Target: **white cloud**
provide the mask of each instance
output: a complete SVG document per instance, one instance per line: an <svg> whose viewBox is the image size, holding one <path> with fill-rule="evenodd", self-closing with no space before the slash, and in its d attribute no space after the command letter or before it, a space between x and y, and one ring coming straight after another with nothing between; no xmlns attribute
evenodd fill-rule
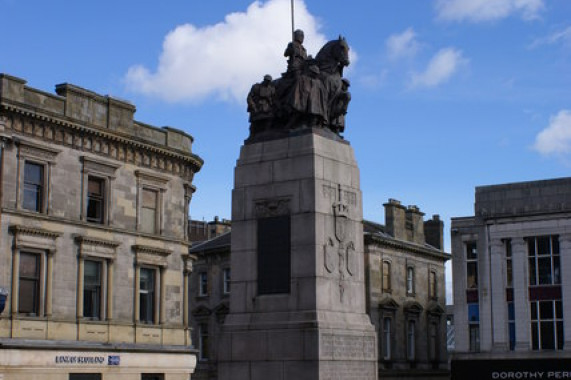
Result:
<svg viewBox="0 0 571 380"><path fill-rule="evenodd" d="M561 110L557 115L551 117L549 125L537 135L533 147L535 150L544 155L557 154L563 154L571 152L571 110Z"/></svg>
<svg viewBox="0 0 571 380"><path fill-rule="evenodd" d="M460 67L468 62L468 60L464 58L462 52L453 48L445 48L438 51L429 62L426 69L421 73L413 73L410 83L411 87L435 87L447 81L457 72Z"/></svg>
<svg viewBox="0 0 571 380"><path fill-rule="evenodd" d="M551 45L560 43L566 46L571 47L571 26L563 30L554 33L546 37L540 38L535 40L530 46L530 48L534 48L543 45Z"/></svg>
<svg viewBox="0 0 571 380"><path fill-rule="evenodd" d="M394 34L388 37L386 41L386 45L387 51L389 58L393 59L397 59L405 57L411 57L415 55L419 49L419 44L416 40L416 34L412 28L408 28L403 32L399 34Z"/></svg>
<svg viewBox="0 0 571 380"><path fill-rule="evenodd" d="M502 19L518 12L524 20L530 20L538 18L540 13L545 7L544 0L436 0L435 6L437 13L437 17L443 20L454 21L462 21L466 20L474 22L490 21Z"/></svg>
<svg viewBox="0 0 571 380"><path fill-rule="evenodd" d="M210 96L214 96L224 100L243 101L252 84L261 81L264 74L268 73L277 78L286 69L287 63L283 53L291 37L290 0L270 0L266 2L255 1L251 4L245 12L233 13L226 16L223 22L214 25L198 28L190 24L179 25L165 37L157 69L153 72L141 65L136 65L129 68L125 78L128 88L132 91L162 98L168 101L198 101ZM295 6L296 16L296 27L303 29L305 33L305 46L309 54L316 55L319 49L326 41L325 37L319 33L319 24L316 18L309 13L303 0L296 0Z"/></svg>

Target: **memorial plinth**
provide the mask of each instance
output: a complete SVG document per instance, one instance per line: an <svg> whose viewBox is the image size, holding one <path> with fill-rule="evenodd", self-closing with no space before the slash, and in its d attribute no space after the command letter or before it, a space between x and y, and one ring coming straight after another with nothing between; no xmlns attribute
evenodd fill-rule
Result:
<svg viewBox="0 0 571 380"><path fill-rule="evenodd" d="M232 289L230 297L230 312L226 318L219 342L218 375L220 380L263 379L277 380L332 379L377 379L377 347L375 331L366 312L362 220L362 200L359 182L359 171L351 146L336 134L326 129L301 128L292 130L284 137L246 143L242 147L235 171L235 180L232 198Z"/></svg>

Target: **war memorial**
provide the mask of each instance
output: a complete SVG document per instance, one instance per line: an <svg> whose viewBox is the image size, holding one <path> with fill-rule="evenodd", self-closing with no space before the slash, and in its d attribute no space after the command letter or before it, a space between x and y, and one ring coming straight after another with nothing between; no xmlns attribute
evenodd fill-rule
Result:
<svg viewBox="0 0 571 380"><path fill-rule="evenodd" d="M237 162L232 197L232 234L231 241L232 291L230 295L230 311L226 318L218 348L218 374L220 379L377 379L377 340L375 331L366 312L363 248L362 201L358 168L351 145L341 135L345 127L345 116L350 99L349 82L343 78L343 68L349 64L349 47L342 37L327 43L314 58L308 57L303 44L303 32L297 29L284 54L288 59L287 71L275 81L267 74L263 81L253 86L248 97L248 110L250 114L250 134L243 145Z"/></svg>

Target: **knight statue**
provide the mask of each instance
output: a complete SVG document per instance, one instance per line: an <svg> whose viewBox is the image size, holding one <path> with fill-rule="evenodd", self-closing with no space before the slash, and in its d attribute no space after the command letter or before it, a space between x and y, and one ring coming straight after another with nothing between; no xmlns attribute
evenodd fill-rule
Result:
<svg viewBox="0 0 571 380"><path fill-rule="evenodd" d="M315 57L308 56L303 43L305 34L300 30L296 30L293 35L293 41L289 43L284 53L287 58L287 71L276 80L272 80L270 76L266 75L263 82L254 84L248 96L248 111L250 115L250 139L266 135L273 135L299 128L317 128L330 131L340 137L345 128L345 117L351 96L348 91L349 81L343 77L343 68L349 65L349 47L344 37L330 41L324 45Z"/></svg>

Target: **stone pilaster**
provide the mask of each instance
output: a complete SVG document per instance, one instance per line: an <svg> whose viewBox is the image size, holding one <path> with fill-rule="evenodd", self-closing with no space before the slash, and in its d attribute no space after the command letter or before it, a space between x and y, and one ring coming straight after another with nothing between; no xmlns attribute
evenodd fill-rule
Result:
<svg viewBox="0 0 571 380"><path fill-rule="evenodd" d="M512 257L513 273L514 295L514 307L516 318L515 326L516 332L516 338L515 351L529 351L531 339L530 332L530 313L528 283L529 285L527 270L528 266L527 259L527 251L526 242L520 237L512 239Z"/></svg>
<svg viewBox="0 0 571 380"><path fill-rule="evenodd" d="M561 268L562 277L561 275L562 299L564 322L564 350L571 351L571 318L569 317L571 314L571 275L569 275L571 272L571 234L561 234L559 237L560 252Z"/></svg>
<svg viewBox="0 0 571 380"><path fill-rule="evenodd" d="M503 242L499 239L490 239L491 253L491 284L490 288L492 308L491 307L492 329L492 349L495 351L506 351L510 348L508 343L506 298L505 283L505 248Z"/></svg>

